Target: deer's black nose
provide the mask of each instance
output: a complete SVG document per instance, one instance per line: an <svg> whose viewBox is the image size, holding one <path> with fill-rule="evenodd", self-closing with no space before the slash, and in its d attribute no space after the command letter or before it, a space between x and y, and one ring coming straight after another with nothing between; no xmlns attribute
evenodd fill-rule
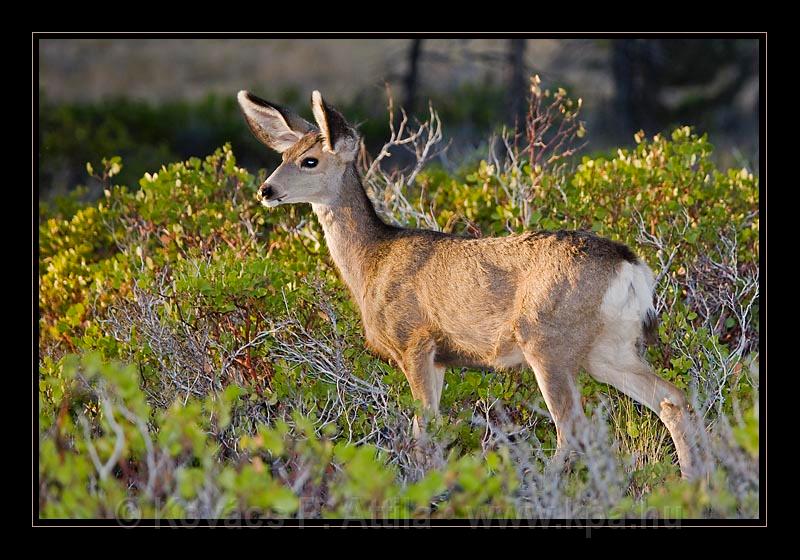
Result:
<svg viewBox="0 0 800 560"><path fill-rule="evenodd" d="M268 199L272 196L273 192L273 190L272 186L265 182L266 183L262 184L259 190L260 194L262 198Z"/></svg>

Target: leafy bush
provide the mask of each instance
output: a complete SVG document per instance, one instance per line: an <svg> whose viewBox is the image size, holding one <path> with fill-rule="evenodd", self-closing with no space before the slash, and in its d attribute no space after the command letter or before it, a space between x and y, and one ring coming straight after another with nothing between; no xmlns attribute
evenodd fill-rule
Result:
<svg viewBox="0 0 800 560"><path fill-rule="evenodd" d="M690 391L703 424L706 477L690 483L679 480L671 441L656 417L607 387L584 378L583 399L593 419L583 454L569 472L552 472L545 466L556 437L530 371L496 375L466 369L447 371L441 418L432 425L429 450L415 451L409 424L416 407L401 371L365 352L357 312L336 275L319 226L306 207L282 207L267 213L254 199L259 180L237 165L228 144L203 160L193 158L145 173L136 190L111 183L125 161L107 159L100 177L105 189L102 199L85 205L72 200L39 208L39 515L50 518L210 517L391 518L640 517L756 517L758 510L758 180L748 170L716 170L707 139L681 127L669 137L637 138L636 148L580 161L573 173L549 173L522 159L491 157L457 175L433 166L419 172L404 195L421 209L434 208L424 224L484 236L530 228L586 228L636 247L658 274L659 344L648 351L656 372ZM382 199L393 220L416 226L424 212L407 214L391 202L391 188ZM526 212L519 203L520 188L532 192Z"/></svg>

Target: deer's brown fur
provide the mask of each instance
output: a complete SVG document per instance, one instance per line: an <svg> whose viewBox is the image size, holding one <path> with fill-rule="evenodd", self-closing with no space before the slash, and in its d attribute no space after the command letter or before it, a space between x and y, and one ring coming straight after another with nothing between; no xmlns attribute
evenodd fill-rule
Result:
<svg viewBox="0 0 800 560"><path fill-rule="evenodd" d="M407 377L413 395L429 413L437 414L447 366L466 366L499 369L531 366L557 428L559 454L568 448L570 437L585 419L576 386L576 375L582 366L600 381L610 383L655 411L667 425L675 442L684 476L692 475L692 463L686 438L688 428L686 398L677 388L654 374L636 349L645 334L641 325L652 323L652 272L627 247L584 231L532 232L498 238L473 239L427 230L397 228L382 222L363 188L354 161L359 142L356 132L315 91L312 102L318 128L292 113L241 91L238 99L253 131L270 131L258 137L268 146L283 152L283 162L262 187L265 206L298 202L310 202L322 226L331 256L358 306L368 346L378 354L397 363ZM293 133L296 143L286 146Z"/></svg>

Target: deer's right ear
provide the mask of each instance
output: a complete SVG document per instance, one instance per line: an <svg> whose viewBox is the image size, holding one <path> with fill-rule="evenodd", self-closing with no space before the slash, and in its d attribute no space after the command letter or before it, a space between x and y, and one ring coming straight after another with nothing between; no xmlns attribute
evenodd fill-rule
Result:
<svg viewBox="0 0 800 560"><path fill-rule="evenodd" d="M282 153L293 145L307 133L317 129L314 126L292 111L266 101L242 89L237 95L237 99L245 117L246 122L255 136L264 144L277 152Z"/></svg>
<svg viewBox="0 0 800 560"><path fill-rule="evenodd" d="M359 140L358 135L354 128L348 124L344 117L335 109L326 103L317 89L312 92L312 110L322 135L325 148L329 152L337 154L347 161L353 161L359 149Z"/></svg>

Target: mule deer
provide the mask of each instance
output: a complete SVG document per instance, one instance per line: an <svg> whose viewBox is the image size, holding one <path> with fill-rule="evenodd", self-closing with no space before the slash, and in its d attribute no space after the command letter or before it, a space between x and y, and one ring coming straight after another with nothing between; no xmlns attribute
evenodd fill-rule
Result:
<svg viewBox="0 0 800 560"><path fill-rule="evenodd" d="M588 233L575 231L531 232L499 238L469 238L427 230L398 228L385 223L377 214L362 185L355 162L360 143L356 130L314 90L311 101L316 126L289 110L242 91L237 98L250 129L263 144L282 154L282 163L259 188L258 195L265 206L309 202L321 224L331 256L359 308L368 345L376 353L397 363L407 378L414 398L420 401L427 415L437 415L447 366L506 369L531 366L557 431L556 457L564 458L573 435L585 420L575 379L582 366L596 379L613 386L654 411L666 425L675 444L683 477L692 477L693 469L687 435L689 424L687 400L679 389L654 374L639 352L642 343L651 338L657 321L653 305L654 274L627 246ZM414 435L421 435L420 418L414 418Z"/></svg>

